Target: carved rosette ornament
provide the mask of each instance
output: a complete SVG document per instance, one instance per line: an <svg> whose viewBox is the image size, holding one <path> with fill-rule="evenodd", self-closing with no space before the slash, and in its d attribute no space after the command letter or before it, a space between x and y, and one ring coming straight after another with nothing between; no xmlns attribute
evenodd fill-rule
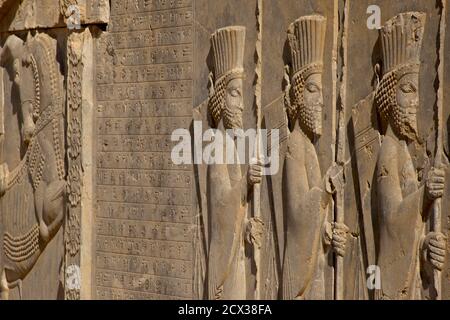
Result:
<svg viewBox="0 0 450 320"><path fill-rule="evenodd" d="M66 226L65 239L66 251L65 266L79 266L81 229L80 221L81 217L81 199L82 177L83 172L81 159L82 151L81 133L82 131L82 94L81 89L83 66L82 57L83 35L79 33L73 32L69 34L67 51L68 69L67 84L68 82L67 95L68 142L67 156L69 169L68 174L68 199L70 204ZM80 296L79 288L75 287L66 287L66 299L71 300L78 300Z"/></svg>
<svg viewBox="0 0 450 320"><path fill-rule="evenodd" d="M297 120L299 120L305 128L315 134L320 135L322 130L321 118L323 111L304 103L305 80L313 74L322 74L323 70L323 59L326 25L326 18L318 15L301 17L291 24L287 32L291 58L291 66L286 68L287 75L286 79L288 83L285 92L285 105L291 131Z"/></svg>
<svg viewBox="0 0 450 320"><path fill-rule="evenodd" d="M68 149L68 153L71 158L76 158L80 155L81 149L81 125L80 120L76 118L69 124L68 129L68 143L69 147Z"/></svg>

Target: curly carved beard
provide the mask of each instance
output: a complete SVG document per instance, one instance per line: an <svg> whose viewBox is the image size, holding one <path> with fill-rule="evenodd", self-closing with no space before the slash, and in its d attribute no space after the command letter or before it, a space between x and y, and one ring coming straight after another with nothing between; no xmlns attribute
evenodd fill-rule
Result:
<svg viewBox="0 0 450 320"><path fill-rule="evenodd" d="M243 121L242 112L238 110L242 110L242 108L235 108L236 111L231 111L229 107L228 108L224 102L223 113L223 118L225 129L243 129Z"/></svg>
<svg viewBox="0 0 450 320"><path fill-rule="evenodd" d="M299 119L302 124L312 134L320 136L322 133L322 116L323 104L307 105L303 103L303 104L299 106Z"/></svg>
<svg viewBox="0 0 450 320"><path fill-rule="evenodd" d="M408 112L406 108L400 108L396 102L395 106L391 106L392 118L392 123L393 129L395 133L410 140L415 140L417 136L418 132L417 127L417 118L415 112ZM417 106L411 106L407 109L412 109L417 110Z"/></svg>

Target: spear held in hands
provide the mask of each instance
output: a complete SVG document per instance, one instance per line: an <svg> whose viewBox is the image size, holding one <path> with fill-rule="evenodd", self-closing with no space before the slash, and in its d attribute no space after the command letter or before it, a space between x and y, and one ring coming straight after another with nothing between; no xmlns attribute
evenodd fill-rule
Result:
<svg viewBox="0 0 450 320"><path fill-rule="evenodd" d="M447 0L441 0L441 15L439 35L439 61L438 72L439 86L437 96L437 113L436 118L437 124L436 147L436 151L434 167L437 168L442 168L443 164L443 115L444 91L443 93L444 73L445 37L446 19L446 14ZM432 230L437 233L441 233L441 211L442 199L440 198L436 198L433 204L432 213ZM434 269L433 274L434 284L436 292L436 300L442 300L442 278L441 271L437 269Z"/></svg>
<svg viewBox="0 0 450 320"><path fill-rule="evenodd" d="M256 131L257 129L256 142L255 159L258 163L261 158L261 135L260 137L262 118L262 99L261 101L262 87L262 18L263 0L258 0L256 9L257 19L257 29L256 52L256 58L257 60L255 73L256 73L255 99L256 111ZM256 241L253 245L254 255L254 259L256 267L256 277L255 300L261 300L261 284L262 280L261 273L261 244ZM261 184L255 184L253 187L253 218L257 221L262 222L261 215L261 205L260 201L261 189Z"/></svg>

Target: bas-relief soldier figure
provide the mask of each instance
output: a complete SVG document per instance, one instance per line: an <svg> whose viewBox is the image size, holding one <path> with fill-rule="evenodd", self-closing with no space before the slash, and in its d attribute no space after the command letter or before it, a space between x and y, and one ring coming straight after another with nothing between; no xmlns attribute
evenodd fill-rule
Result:
<svg viewBox="0 0 450 320"><path fill-rule="evenodd" d="M377 108L386 128L376 164L376 183L378 210L378 224L375 228L379 235L379 247L377 253L377 264L381 271L381 290L376 291L376 299L420 299L423 278L428 270L433 268L442 269L444 260L446 243L444 235L440 233L429 233L425 236L426 222L429 218L430 209L435 199L442 197L444 186L444 172L439 168L432 168L424 186L419 186L418 177L407 146L417 138L417 121L416 116L419 106L419 87L420 53L425 25L425 13L408 12L400 14L388 21L381 31L383 77L376 91L375 98Z"/></svg>
<svg viewBox="0 0 450 320"><path fill-rule="evenodd" d="M322 133L323 100L322 87L323 56L326 26L326 18L318 15L300 17L288 28L288 38L291 56L291 74L286 76L289 80L286 89L285 102L290 132L285 160L282 185L285 220L285 250L282 268L282 299L325 299L324 266L326 262L325 258L331 244L338 255L344 255L348 230L344 224L331 224L326 220L327 208L331 202L333 192L342 185L342 170L337 166L332 166L324 176L322 175L316 150L313 143Z"/></svg>
<svg viewBox="0 0 450 320"><path fill-rule="evenodd" d="M48 36L41 33L33 37L29 35L25 43L16 36L9 36L0 54L1 66L9 66L10 76L18 93L19 126L23 153L19 164L11 172L6 163L0 165L0 199L3 231L2 238L0 266L1 277L0 290L2 299L8 299L10 289L18 286L20 292L22 281L32 269L47 245L61 227L64 216L65 193L64 142L62 80L56 60L56 43ZM2 152L13 152L16 150L5 150Z"/></svg>
<svg viewBox="0 0 450 320"><path fill-rule="evenodd" d="M207 170L207 193L209 229L209 252L207 264L207 283L209 299L233 299L242 300L247 298L247 286L244 245L244 239L248 224L246 217L248 198L254 184L262 182L262 166L259 162L249 166L247 174L241 173L241 164L209 164ZM214 79L208 103L208 110L211 128L217 128L225 137L225 130L243 129L243 122L242 118L244 107L243 94L245 31L244 27L233 26L217 30L211 37L211 41L214 63ZM223 154L226 155L225 144Z"/></svg>

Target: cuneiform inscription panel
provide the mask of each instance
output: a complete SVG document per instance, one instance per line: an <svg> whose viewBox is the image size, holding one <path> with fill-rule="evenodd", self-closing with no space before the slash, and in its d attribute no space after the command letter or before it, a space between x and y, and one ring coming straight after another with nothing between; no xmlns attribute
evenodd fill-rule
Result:
<svg viewBox="0 0 450 320"><path fill-rule="evenodd" d="M111 2L111 22L107 31L99 41L97 49L100 62L97 66L96 81L96 172L95 176L96 194L95 254L94 265L95 272L94 287L95 297L100 299L192 299L192 219L193 183L192 168L173 164L170 156L173 143L170 138L173 131L179 128L189 128L192 108L192 60L193 44L192 27L193 19L192 0L119 1L115 0Z"/></svg>

